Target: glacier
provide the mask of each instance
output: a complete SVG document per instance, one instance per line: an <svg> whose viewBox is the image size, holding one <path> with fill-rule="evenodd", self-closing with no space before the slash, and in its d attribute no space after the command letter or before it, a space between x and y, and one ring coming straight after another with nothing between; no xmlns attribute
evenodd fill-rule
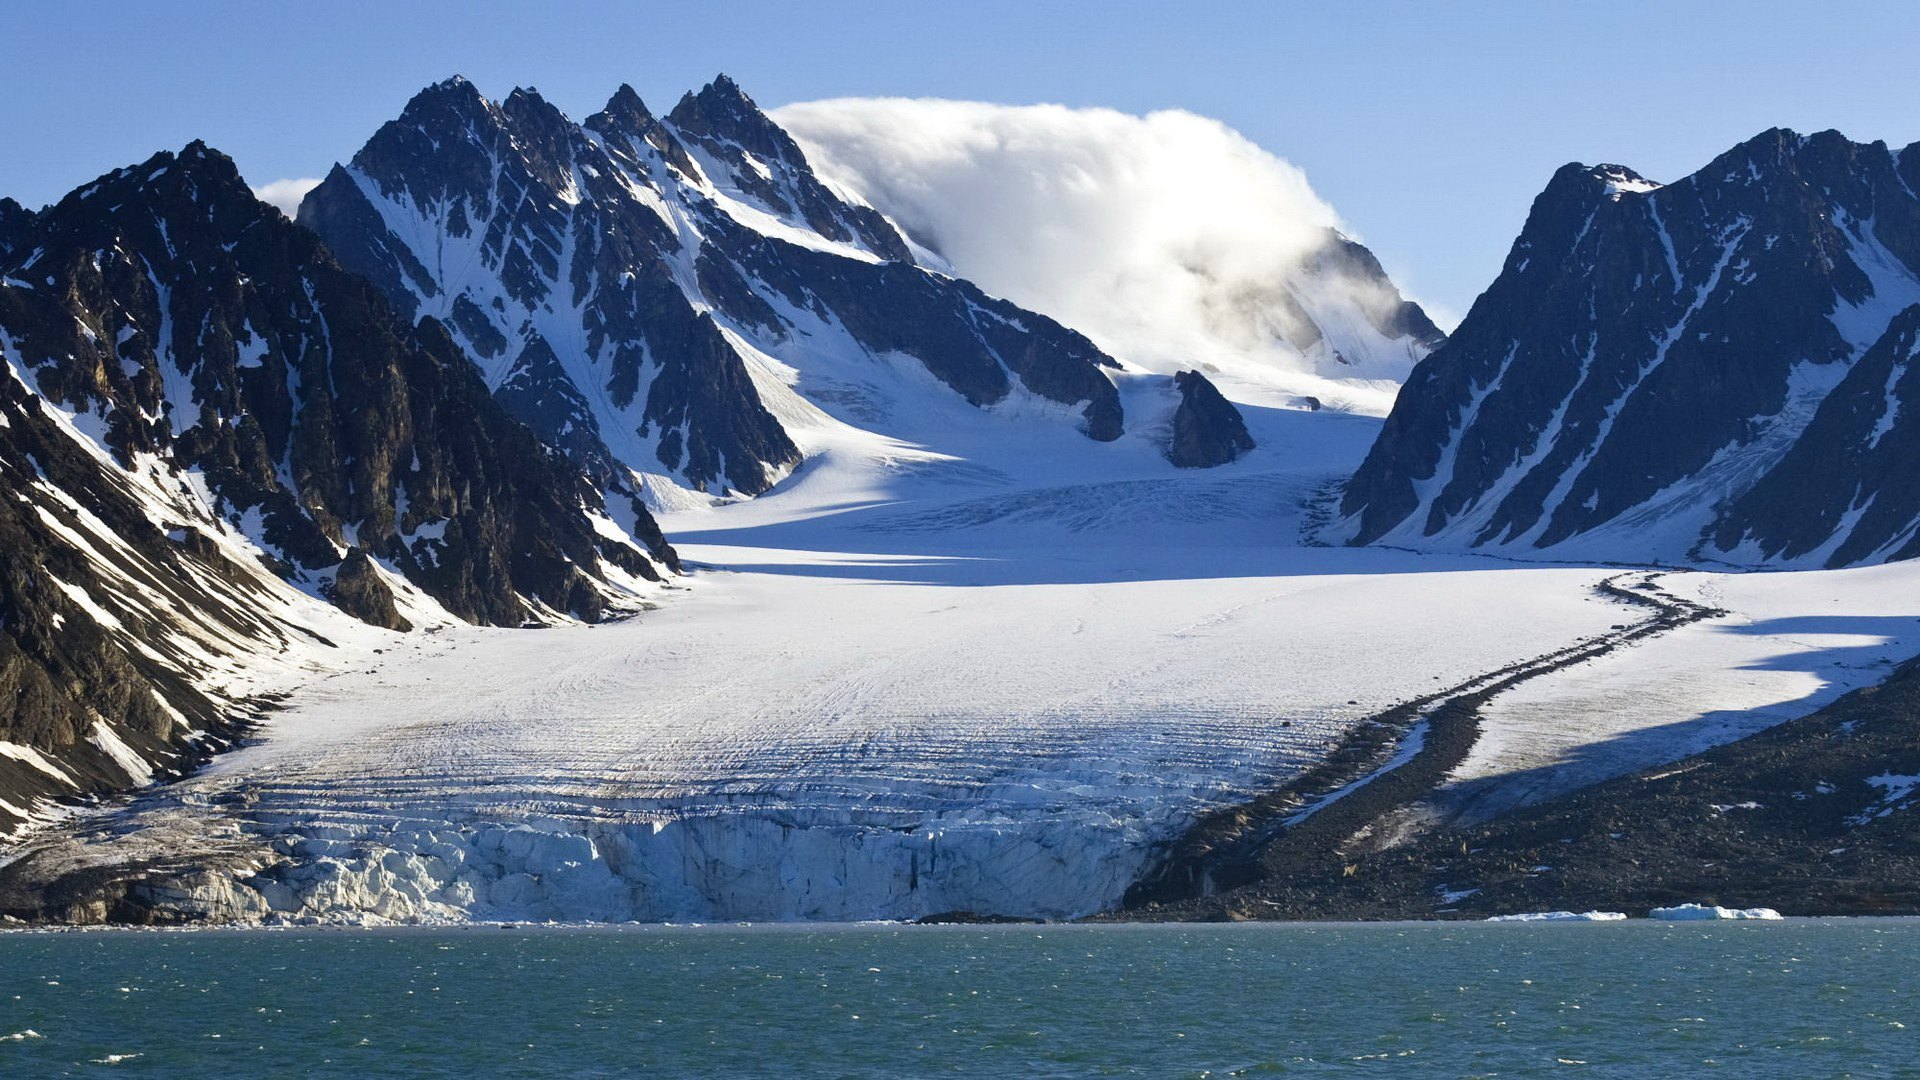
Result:
<svg viewBox="0 0 1920 1080"><path fill-rule="evenodd" d="M368 634L265 719L254 740L194 776L68 823L10 857L38 859L41 874L128 867L130 894L164 918L251 922L911 920L954 913L1062 919L1110 909L1163 848L1205 811L1244 800L1318 760L1355 724L1396 703L1638 618L1593 590L1615 567L1301 545L1324 488L1359 456L1377 421L1328 412L1249 407L1260 448L1235 464L1199 473L1174 469L1142 437L1107 445L954 403L936 448L840 428L789 482L756 499L685 506L664 516L690 571L628 621L520 631L443 622L414 635ZM1781 613L1813 609L1838 621L1884 617L1913 567L1790 574L1665 573L1664 588L1713 600L1730 614L1528 683L1489 709L1488 747L1508 756L1463 779L1527 782L1542 758L1611 746L1627 720L1576 720L1609 692L1621 715L1681 724L1713 713L1737 679L1742 703L1783 719L1885 671ZM1639 741L1615 772L1739 735L1703 724L1697 738ZM1920 647L1920 620L1867 622L1877 654ZM1559 696L1558 723L1512 723L1520 701Z"/></svg>

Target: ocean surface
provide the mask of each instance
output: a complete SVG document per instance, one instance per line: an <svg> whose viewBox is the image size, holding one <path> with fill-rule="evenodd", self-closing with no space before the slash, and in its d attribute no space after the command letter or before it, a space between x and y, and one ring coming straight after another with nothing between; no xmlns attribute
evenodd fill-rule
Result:
<svg viewBox="0 0 1920 1080"><path fill-rule="evenodd" d="M1792 920L1778 923L1448 924L1147 926L482 928L324 931L18 932L0 934L0 1075L452 1077L655 1075L673 1077L1341 1076L1385 1072L1409 1076L1920 1076L1920 920Z"/></svg>

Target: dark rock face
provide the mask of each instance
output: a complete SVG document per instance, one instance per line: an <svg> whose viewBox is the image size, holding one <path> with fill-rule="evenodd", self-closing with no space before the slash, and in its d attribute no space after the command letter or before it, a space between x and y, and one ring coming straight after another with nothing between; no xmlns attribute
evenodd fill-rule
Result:
<svg viewBox="0 0 1920 1080"><path fill-rule="evenodd" d="M1166 456L1174 465L1186 468L1211 467L1231 462L1254 448L1255 444L1238 410L1198 371L1180 371L1173 379L1182 399L1173 416L1173 429Z"/></svg>
<svg viewBox="0 0 1920 1080"><path fill-rule="evenodd" d="M762 403L743 364L715 325L683 297L663 256L678 247L677 234L635 191L658 191L652 178L623 171L589 134L530 91L518 91L499 106L487 101L465 80L453 79L425 90L304 201L298 219L329 242L345 266L369 277L403 311L440 315L508 409L550 444L562 448L603 487L632 494L627 467L675 473L696 488L758 493L798 458L798 451ZM644 145L648 135L663 143L667 160L686 157L628 89L610 107ZM419 223L406 239L390 231L383 209Z"/></svg>
<svg viewBox="0 0 1920 1080"><path fill-rule="evenodd" d="M1711 546L1728 552L1751 548L1761 558L1790 560L1813 559L1830 566L1920 556L1920 486L1914 482L1920 471L1920 354L1920 304L1904 309L1823 401L1802 436L1776 466L1728 507L1716 524Z"/></svg>
<svg viewBox="0 0 1920 1080"><path fill-rule="evenodd" d="M306 198L298 219L323 237L348 268L366 275L404 312L435 315L475 359L502 404L611 491L631 495L645 473L663 473L697 490L757 494L776 482L801 456L754 381L752 349L774 355L827 329L851 337L850 349L911 355L974 404L993 405L1019 385L1043 398L1083 407L1084 430L1093 438L1113 439L1122 427L1118 393L1100 368L1110 362L1079 334L910 264L907 245L879 213L841 201L814 175L799 147L724 76L659 119L625 86L595 115L577 125L529 90L517 90L497 106L460 78L429 87Z"/></svg>
<svg viewBox="0 0 1920 1080"><path fill-rule="evenodd" d="M145 782L148 776L180 775L229 743L253 713L232 702L216 700L187 678L197 651L216 651L243 637L268 650L289 645L289 629L255 609L265 584L218 554L183 539L177 543L154 521L126 478L84 446L11 374L0 381L0 572L0 701L0 741L25 748L28 756L0 755L0 837L24 823L23 812L44 797L77 797Z"/></svg>
<svg viewBox="0 0 1920 1080"><path fill-rule="evenodd" d="M6 257L32 220L33 214L11 198L0 197L0 258Z"/></svg>
<svg viewBox="0 0 1920 1080"><path fill-rule="evenodd" d="M797 144L744 94L733 80L722 74L698 93L686 93L667 118L679 135L726 167L728 178L743 191L749 192L782 217L799 217L815 232L831 240L858 243L888 261L911 263L913 259L902 237L884 217L869 207L845 204L818 180ZM767 169L764 174L748 160L748 155Z"/></svg>
<svg viewBox="0 0 1920 1080"><path fill-rule="evenodd" d="M372 625L403 632L412 629L411 624L399 613L392 590L380 577L365 552L355 547L336 569L333 578L321 586L322 593L342 610Z"/></svg>
<svg viewBox="0 0 1920 1080"><path fill-rule="evenodd" d="M1807 137L1775 129L1748 141L1682 181L1662 188L1619 166L1566 166L1538 198L1502 272L1444 346L1417 367L1345 497L1343 538L1538 549L1573 543L1619 558L1782 558L1813 552L1830 537L1809 538L1792 479L1762 480L1790 461L1851 454L1830 440L1860 433L1835 419L1813 423L1832 390L1863 401L1867 388L1849 376L1898 311L1920 298L1920 154L1849 142L1833 131ZM1894 527L1876 521L1857 542L1840 535L1831 558L1853 561L1883 547ZM1850 497L1858 477L1830 475L1828 486Z"/></svg>
<svg viewBox="0 0 1920 1080"><path fill-rule="evenodd" d="M602 541L581 507L598 505L599 493L500 411L437 322L409 328L363 280L342 270L312 234L287 223L254 199L226 157L194 143L179 155L162 154L71 195L36 219L8 276L31 284L0 287L0 324L40 393L68 408L99 417L105 444L124 461L148 453L205 473L211 493L226 516L259 515L258 542L286 562L294 579L337 565L351 546L382 557L460 618L515 625L529 615L528 598L564 611L583 596L580 578L594 576Z"/></svg>
<svg viewBox="0 0 1920 1080"><path fill-rule="evenodd" d="M210 660L324 644L287 619L302 588L377 626L405 628L394 591L404 582L463 619L517 625L544 609L596 619L619 594L604 567L654 579L674 557L645 510L634 510L633 535L656 554L611 538L594 484L502 411L438 322L409 325L367 281L340 268L318 239L254 198L228 159L198 143L106 176L14 227L0 268L0 471L8 497L0 503L0 683L16 706L0 722L0 738L44 756L45 766L0 756L0 801L25 809L41 794L78 797L184 771L224 744L250 713L243 703L214 698L196 681ZM0 806L0 831L21 816Z"/></svg>

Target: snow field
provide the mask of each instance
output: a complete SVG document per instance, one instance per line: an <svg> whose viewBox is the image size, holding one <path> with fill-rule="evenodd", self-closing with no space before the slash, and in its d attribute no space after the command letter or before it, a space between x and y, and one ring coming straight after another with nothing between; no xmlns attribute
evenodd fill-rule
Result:
<svg viewBox="0 0 1920 1080"><path fill-rule="evenodd" d="M1663 575L1660 585L1680 596L1727 609L1730 615L1689 625L1628 650L1618 651L1522 684L1483 708L1481 739L1436 802L1471 822L1625 773L1657 766L1740 738L1813 711L1852 689L1880 682L1900 662L1920 651L1920 610L1912 600L1920 583L1920 565L1900 563L1838 570L1734 574L1697 572Z"/></svg>

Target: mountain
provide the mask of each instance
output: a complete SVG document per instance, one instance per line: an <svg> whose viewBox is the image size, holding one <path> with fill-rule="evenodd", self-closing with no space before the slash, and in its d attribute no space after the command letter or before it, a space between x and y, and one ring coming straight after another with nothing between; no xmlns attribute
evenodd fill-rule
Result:
<svg viewBox="0 0 1920 1080"><path fill-rule="evenodd" d="M1370 249L1336 230L1327 229L1323 243L1308 254L1286 284L1284 309L1291 317L1281 324L1283 338L1309 360L1317 372L1333 377L1404 380L1409 368L1446 342L1447 337L1418 304L1404 297Z"/></svg>
<svg viewBox="0 0 1920 1080"><path fill-rule="evenodd" d="M472 357L501 405L571 457L610 493L660 492L662 482L713 494L759 494L790 472L806 452L793 434L826 412L846 423L884 426L893 409L863 395L872 371L908 363L982 410L1037 398L1097 441L1118 438L1124 421L1108 358L1081 335L958 280L913 266L904 239L878 212L840 198L817 178L799 147L724 75L659 118L623 85L600 112L576 124L530 89L518 89L497 105L460 77L427 88L307 196L297 217L409 316L434 316Z"/></svg>
<svg viewBox="0 0 1920 1080"><path fill-rule="evenodd" d="M604 504L597 487L502 410L438 322L401 319L372 285L340 267L318 239L254 197L229 159L198 142L102 177L38 214L0 213L0 349L10 373L0 386L0 475L7 477L0 526L8 558L0 577L0 682L17 706L0 721L0 828L20 824L41 795L80 795L181 772L227 741L250 714L242 676L250 658L289 664L355 630L320 600L367 624L394 630L451 617L493 625L597 618L634 606L638 595L678 563L643 507Z"/></svg>
<svg viewBox="0 0 1920 1080"><path fill-rule="evenodd" d="M0 197L0 257L4 257L12 248L31 220L33 215L16 201L9 198Z"/></svg>
<svg viewBox="0 0 1920 1080"><path fill-rule="evenodd" d="M1851 142L1834 131L1808 136L1772 129L1734 148L1689 177L1664 187L1618 165L1562 167L1538 199L1501 272L1445 345L1416 367L1369 454L1347 487L1333 539L1637 560L1714 560L1748 564L1833 566L1919 554L1920 505L1902 481L1920 462L1920 414L1904 409L1920 292L1920 152Z"/></svg>
<svg viewBox="0 0 1920 1080"><path fill-rule="evenodd" d="M1166 375L1197 367L1228 386L1236 402L1261 397L1284 406L1311 395L1337 410L1386 414L1398 384L1444 337L1419 307L1403 297L1369 249L1340 231L1336 210L1317 197L1302 172L1217 121L1175 109L1135 116L1110 109L899 98L846 98L784 105L772 115L793 134L825 181L866 201L898 224L923 266L964 276L987 290L1079 329L1122 362Z"/></svg>

